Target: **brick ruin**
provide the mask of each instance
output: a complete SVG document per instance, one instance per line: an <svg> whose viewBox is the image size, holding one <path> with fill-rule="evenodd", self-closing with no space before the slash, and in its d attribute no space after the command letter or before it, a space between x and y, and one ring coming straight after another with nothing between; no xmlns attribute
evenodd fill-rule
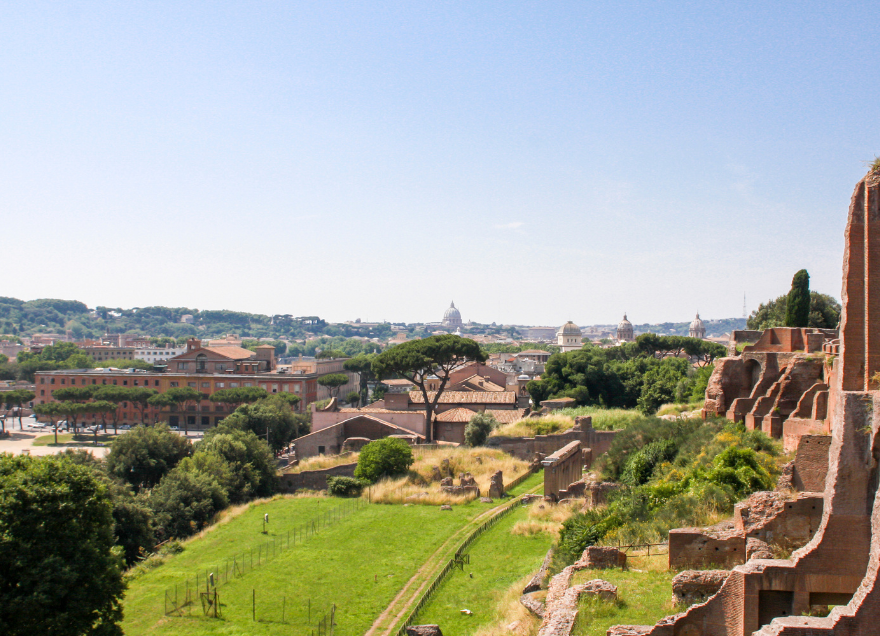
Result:
<svg viewBox="0 0 880 636"><path fill-rule="evenodd" d="M786 450L795 450L800 437L806 434L827 434L829 384L832 371L830 364L838 343L836 330L796 328L773 328L760 332L733 332L728 356L717 361L706 392L706 402L702 412L702 417L721 416L736 422L744 422L747 428L760 430L777 439L783 439ZM738 344L745 344L740 355L736 350ZM762 334L754 341L756 333Z"/></svg>
<svg viewBox="0 0 880 636"><path fill-rule="evenodd" d="M814 427L819 420L830 435L829 458L820 526L811 540L785 560L754 559L733 568L718 592L705 602L648 627L612 628L609 633L635 633L659 636L709 635L742 636L755 633L765 636L869 635L877 632L880 619L880 499L875 497L878 488L880 449L880 399L875 400L877 384L874 378L880 368L880 174L871 173L857 184L849 210L843 266L842 312L839 342L823 337L823 376L804 391L782 424L794 414ZM725 373L735 380L710 384L712 405L707 402L707 411L748 414L766 430L768 412L755 408L762 397L771 397L781 410L790 408L795 390L786 391L779 380L797 359L802 367L807 351L774 361L781 373L774 380L767 370L775 363L769 359L758 371L754 364L748 374L736 370L737 364L726 357L716 378ZM789 382L807 383L815 371L788 372ZM813 348L808 332L802 332L805 347ZM823 608L833 607L827 616L816 616ZM780 430L771 419L769 430ZM801 409L802 399L812 404ZM740 363L743 372L748 358Z"/></svg>

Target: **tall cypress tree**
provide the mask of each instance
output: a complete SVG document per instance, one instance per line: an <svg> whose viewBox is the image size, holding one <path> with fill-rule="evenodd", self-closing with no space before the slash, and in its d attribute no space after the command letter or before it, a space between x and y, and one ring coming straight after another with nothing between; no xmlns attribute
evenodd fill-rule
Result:
<svg viewBox="0 0 880 636"><path fill-rule="evenodd" d="M787 327L809 327L810 301L809 278L808 273L804 268L795 274L792 281L791 289L788 295L786 308L785 323Z"/></svg>

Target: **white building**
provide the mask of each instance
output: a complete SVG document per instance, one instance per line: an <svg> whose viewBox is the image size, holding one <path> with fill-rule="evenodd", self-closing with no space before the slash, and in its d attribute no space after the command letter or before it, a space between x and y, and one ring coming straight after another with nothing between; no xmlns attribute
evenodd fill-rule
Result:
<svg viewBox="0 0 880 636"><path fill-rule="evenodd" d="M571 321L569 321L560 328L557 334L557 343L562 353L581 349L583 345L582 340L582 333L580 328Z"/></svg>
<svg viewBox="0 0 880 636"><path fill-rule="evenodd" d="M143 360L149 363L160 363L178 355L186 353L186 346L179 346L177 347L167 346L165 347L156 347L138 348L134 350L134 359Z"/></svg>

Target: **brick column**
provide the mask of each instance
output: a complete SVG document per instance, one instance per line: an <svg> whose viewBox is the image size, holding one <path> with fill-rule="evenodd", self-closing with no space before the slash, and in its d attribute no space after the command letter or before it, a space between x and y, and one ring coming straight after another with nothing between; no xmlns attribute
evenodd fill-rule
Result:
<svg viewBox="0 0 880 636"><path fill-rule="evenodd" d="M865 313L864 319L865 329L865 353L864 390L876 390L879 384L872 378L880 369L880 175L870 173L865 180L864 208L865 230Z"/></svg>
<svg viewBox="0 0 880 636"><path fill-rule="evenodd" d="M845 234L845 244L843 264L843 285L841 295L842 312L840 324L841 356L839 362L839 388L845 391L863 391L866 376L865 353L866 333L864 317L866 304L865 281L865 268L867 261L865 253L865 179L857 184L852 197Z"/></svg>

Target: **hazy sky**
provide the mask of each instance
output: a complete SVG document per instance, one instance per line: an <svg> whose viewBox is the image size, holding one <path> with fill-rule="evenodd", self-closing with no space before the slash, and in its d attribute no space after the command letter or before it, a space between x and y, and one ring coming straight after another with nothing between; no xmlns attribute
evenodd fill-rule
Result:
<svg viewBox="0 0 880 636"><path fill-rule="evenodd" d="M795 270L809 269L812 288L839 297L844 224L852 188L880 148L880 27L874 2L468 2L162 2L72 3L8 2L0 4L0 187L5 263L0 296L77 298L92 306L164 305L320 316L330 320L434 321L454 298L466 320L558 325L570 319L581 324L616 322L625 310L636 323L739 316L745 291L750 307L787 291Z"/></svg>

